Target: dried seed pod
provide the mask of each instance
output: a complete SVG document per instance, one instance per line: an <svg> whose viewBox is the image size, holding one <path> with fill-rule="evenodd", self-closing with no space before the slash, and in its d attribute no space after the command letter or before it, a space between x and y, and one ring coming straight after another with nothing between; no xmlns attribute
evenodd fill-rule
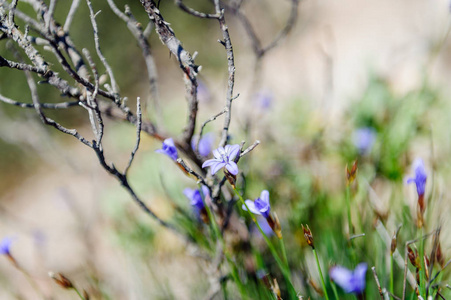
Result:
<svg viewBox="0 0 451 300"><path fill-rule="evenodd" d="M56 273L50 272L48 274L57 284L66 289L70 289L74 287L72 283L67 277L60 273Z"/></svg>
<svg viewBox="0 0 451 300"><path fill-rule="evenodd" d="M349 169L347 165L346 166L345 170L346 174L346 182L347 186L348 186L353 183L354 179L355 180L358 167L357 164L358 164L358 160L355 160L350 170Z"/></svg>
<svg viewBox="0 0 451 300"><path fill-rule="evenodd" d="M302 225L303 233L304 231L304 236L308 245L312 247L312 249L316 248L314 247L313 236L310 229L308 225L307 224L304 228L304 225Z"/></svg>

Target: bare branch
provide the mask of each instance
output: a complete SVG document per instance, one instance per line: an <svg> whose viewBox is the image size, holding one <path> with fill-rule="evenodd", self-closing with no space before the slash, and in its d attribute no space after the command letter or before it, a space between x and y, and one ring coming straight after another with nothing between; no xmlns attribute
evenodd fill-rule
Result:
<svg viewBox="0 0 451 300"><path fill-rule="evenodd" d="M147 37L143 31L141 26L139 22L135 19L128 6L126 6L126 14L122 13L117 7L113 0L107 0L108 3L113 12L126 23L127 27L132 34L138 42L138 44L141 49L143 57L145 61L146 65L150 88L151 95L154 101L155 109L157 112L157 116L161 115L161 110L159 102L159 94L157 82L158 80L157 70L156 66L155 61L151 52L149 43ZM144 111L146 111L145 106L144 107Z"/></svg>
<svg viewBox="0 0 451 300"><path fill-rule="evenodd" d="M136 124L137 131L136 135L137 135L136 139L136 143L134 149L132 150L128 164L125 169L124 174L127 175L129 168L130 168L136 153L139 147L140 142L140 138L142 123L142 116L140 99L138 96L137 101L137 126Z"/></svg>
<svg viewBox="0 0 451 300"><path fill-rule="evenodd" d="M72 23L74 16L79 6L80 2L80 0L73 0L68 14L66 18L65 24L64 24L63 28L65 33L69 32L70 27Z"/></svg>
<svg viewBox="0 0 451 300"><path fill-rule="evenodd" d="M94 14L93 8L90 0L86 0L90 13L90 17L94 33L94 37L96 52L102 63L105 67L110 79L112 87L113 94L118 94L118 86L115 79L113 72L105 57L104 57L102 52L100 48L97 23L96 24L95 18L96 16L100 11L98 13Z"/></svg>
<svg viewBox="0 0 451 300"><path fill-rule="evenodd" d="M104 126L103 119L101 115L97 101L97 97L99 88L99 75L95 64L88 50L84 47L83 52L90 65L92 72L94 76L95 86L93 93L87 92L88 113L91 125L93 132L96 137L97 144L101 147L102 140L103 136Z"/></svg>
<svg viewBox="0 0 451 300"><path fill-rule="evenodd" d="M200 12L197 11L185 5L182 1L183 0L175 0L176 5L184 11L196 17L210 19L219 19L220 15L216 13L217 14L208 14Z"/></svg>
<svg viewBox="0 0 451 300"><path fill-rule="evenodd" d="M189 167L186 164L181 158L178 158L176 162L186 171L186 173L190 174L194 176L198 179L198 181L204 185L209 187L209 186L205 181L203 177L194 171Z"/></svg>
<svg viewBox="0 0 451 300"><path fill-rule="evenodd" d="M227 59L228 65L228 86L226 95L225 112L224 124L221 139L219 145L223 146L227 143L229 126L230 126L233 94L233 91L235 79L235 75L234 54L232 44L229 33L228 28L225 21L224 12L220 5L219 0L214 0L215 7L216 13L220 15L218 19L223 36L223 44L226 50Z"/></svg>
<svg viewBox="0 0 451 300"><path fill-rule="evenodd" d="M40 104L41 108L46 109L66 109L70 107L78 106L80 102L78 101L71 101L73 102L53 103L42 103ZM20 102L17 101L6 97L0 94L0 101L4 102L5 103L23 108L34 108L34 104L30 103L26 103Z"/></svg>
<svg viewBox="0 0 451 300"><path fill-rule="evenodd" d="M49 4L48 12L46 13L44 18L45 22L45 30L48 32L50 32L50 26L51 22L53 19L53 17L56 5L56 0L50 0L50 6Z"/></svg>
<svg viewBox="0 0 451 300"><path fill-rule="evenodd" d="M184 73L185 86L186 90L186 97L188 101L188 120L183 132L182 141L188 146L194 133L196 123L198 106L197 91L197 74L199 70L199 67L195 65L192 57L189 52L184 49L180 41L176 38L172 29L164 19L153 0L140 0L151 21L154 23L156 30L162 42L178 60L179 66Z"/></svg>
<svg viewBox="0 0 451 300"><path fill-rule="evenodd" d="M239 156L240 158L247 154L255 148L260 144L260 141L258 140L256 140L253 144L243 151L241 152Z"/></svg>
<svg viewBox="0 0 451 300"><path fill-rule="evenodd" d="M384 295L381 287L380 284L376 271L375 267L373 266L371 269L373 273L374 279L375 277L376 285L377 285L380 296L381 299L384 300Z"/></svg>

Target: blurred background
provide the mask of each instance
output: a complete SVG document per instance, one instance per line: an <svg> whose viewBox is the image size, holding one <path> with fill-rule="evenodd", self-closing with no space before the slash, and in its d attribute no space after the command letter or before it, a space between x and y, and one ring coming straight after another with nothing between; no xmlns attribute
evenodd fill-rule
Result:
<svg viewBox="0 0 451 300"><path fill-rule="evenodd" d="M414 186L404 184L413 160L422 157L428 171L428 229L442 224L442 250L449 259L451 244L449 228L450 199L446 191L450 176L450 71L450 1L400 0L357 1L303 0L299 6L297 22L287 37L257 62L250 39L236 16L226 13L235 55L236 70L235 93L241 94L234 102L230 132L233 143L261 141L260 145L240 163L240 169L246 173L246 197L254 199L264 187L270 191L272 204L282 222L289 256L294 265L300 265L299 274L312 263L299 226L308 223L318 241L326 271L331 260L342 265L347 259L333 253L340 247L336 237L344 235L344 167L359 158L359 184L355 197L353 217L362 219L361 230L373 228L377 218L381 219L390 235L400 223L411 224L416 199ZM0 235L14 237L11 251L24 269L30 273L44 293L59 299L77 299L76 295L58 288L47 276L48 271L61 272L89 292L94 299L202 299L210 287L204 261L172 233L160 227L139 209L117 182L100 167L94 152L74 139L41 124L35 112L0 103ZM221 110L224 104L227 85L227 60L216 20L198 19L183 12L168 0L161 0L160 11L189 52L198 52L195 62L203 67L199 77L199 124ZM154 152L162 143L143 134L141 146L130 172L131 184L150 207L163 219L177 222L179 216L174 203L190 214L192 209L183 194L184 187L195 188L195 182L183 175L169 159ZM133 103L137 97L149 98L148 81L139 48L124 23L113 14L106 1L97 0L92 4L97 12L101 49L114 71L123 96ZM160 114L164 130L174 136L179 135L186 121L186 105L183 79L178 64L153 31L149 39L157 65L161 112L149 109L147 119L156 120ZM289 1L246 0L242 7L263 45L268 45L286 24L291 8ZM124 168L135 143L135 127L113 120L106 120L105 153L108 161ZM35 299L36 295L23 274L15 269L7 259L0 259L0 299ZM19 101L32 102L23 72L0 67L0 94ZM94 53L94 40L86 3L82 1L70 31L75 44ZM90 126L84 109L48 112L50 116L68 127L89 135ZM383 260L384 246L376 237L358 240L362 256L385 267ZM146 25L149 19L138 1L116 0L118 8L128 4L138 20ZM42 102L64 101L51 86L38 85ZM55 18L63 22L70 6L61 1L56 6ZM184 1L200 11L213 11L210 1ZM222 118L206 126L219 143ZM5 39L0 41L0 55L14 60ZM414 237L413 228L405 226L401 234L403 242ZM18 8L33 15L29 4L19 1ZM310 276L316 281L319 275L313 272Z"/></svg>

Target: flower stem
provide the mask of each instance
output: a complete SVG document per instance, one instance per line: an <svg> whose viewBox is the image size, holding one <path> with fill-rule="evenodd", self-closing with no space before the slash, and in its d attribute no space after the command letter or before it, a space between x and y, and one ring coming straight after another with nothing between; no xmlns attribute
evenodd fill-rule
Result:
<svg viewBox="0 0 451 300"><path fill-rule="evenodd" d="M246 299L247 297L245 290L239 277L237 269L235 264L227 251L226 251L224 239L223 239L214 215L211 211L208 205L205 200L205 194L204 196L200 183L199 188L202 198L203 203L204 201L204 207L206 208L207 214L212 225L214 234L217 240L221 243L224 255L231 266L231 274L234 280L238 287L242 299Z"/></svg>
<svg viewBox="0 0 451 300"><path fill-rule="evenodd" d="M330 300L329 299L325 283L324 279L320 265L317 253L315 248L313 248L313 252L316 260L317 266L319 273L323 290L326 300Z"/></svg>
<svg viewBox="0 0 451 300"><path fill-rule="evenodd" d="M393 294L394 294L394 262L393 253L391 253L390 256L390 293Z"/></svg>
<svg viewBox="0 0 451 300"><path fill-rule="evenodd" d="M77 294L81 300L85 300L85 296L84 298L76 287L73 287L73 289Z"/></svg>
<svg viewBox="0 0 451 300"><path fill-rule="evenodd" d="M348 220L349 231L348 233L350 237L353 233L353 230L351 214L351 206L350 191L350 187L348 184L346 187L346 196L347 214Z"/></svg>
<svg viewBox="0 0 451 300"><path fill-rule="evenodd" d="M287 268L289 268L289 267L286 251L284 243L283 238L280 238L279 240L282 254L282 258Z"/></svg>
<svg viewBox="0 0 451 300"><path fill-rule="evenodd" d="M424 240L423 236L424 232L424 227L421 227L420 236L420 247L419 251L420 261L420 265L421 267L419 277L420 277L419 288L419 292L421 297L425 298L425 281L426 281L425 277L425 272L424 253Z"/></svg>
<svg viewBox="0 0 451 300"><path fill-rule="evenodd" d="M333 281L330 281L333 292L336 300L339 300L338 294L337 290L336 285Z"/></svg>
<svg viewBox="0 0 451 300"><path fill-rule="evenodd" d="M274 246L270 240L264 232L261 227L258 223L256 218L255 217L251 212L249 208L240 194L238 190L234 187L235 194L237 195L240 200L241 204L243 204L246 208L248 213L262 235L269 248L270 252L271 252L285 279L289 288L290 295L294 297L296 296L296 292L293 287L291 281L291 275L289 270L282 261L279 256Z"/></svg>

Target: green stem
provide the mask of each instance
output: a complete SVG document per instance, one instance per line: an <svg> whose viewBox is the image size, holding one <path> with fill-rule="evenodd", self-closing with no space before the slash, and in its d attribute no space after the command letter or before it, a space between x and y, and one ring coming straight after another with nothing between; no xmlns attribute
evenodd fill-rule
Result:
<svg viewBox="0 0 451 300"><path fill-rule="evenodd" d="M287 268L289 268L289 267L286 251L284 243L283 238L280 238L279 240L282 254L282 258Z"/></svg>
<svg viewBox="0 0 451 300"><path fill-rule="evenodd" d="M394 294L394 262L393 253L391 253L390 258L390 293L393 294Z"/></svg>
<svg viewBox="0 0 451 300"><path fill-rule="evenodd" d="M350 187L348 186L346 186L346 196L347 214L348 219L349 233L348 231L349 236L352 236L353 232L352 224L351 211L351 206L350 191Z"/></svg>
<svg viewBox="0 0 451 300"><path fill-rule="evenodd" d="M85 300L85 299L81 294L76 287L73 287L73 289L77 294L81 300Z"/></svg>
<svg viewBox="0 0 451 300"><path fill-rule="evenodd" d="M336 285L333 281L329 281L331 282L331 286L336 300L339 300L338 294L337 290Z"/></svg>
<svg viewBox="0 0 451 300"><path fill-rule="evenodd" d="M423 299L425 298L425 284L426 278L425 273L424 254L424 240L423 236L424 232L424 228L422 226L420 233L420 248L419 252L421 269L420 270L420 274L419 292Z"/></svg>
<svg viewBox="0 0 451 300"><path fill-rule="evenodd" d="M249 208L240 194L236 188L234 188L235 193L238 197L243 205L245 206L248 213L255 224L262 235L269 248L269 249L281 271L287 282L290 292L291 295L293 296L297 295L291 282L291 275L289 270L282 261L279 256L274 246L270 240L264 232L261 227L258 223L256 218L255 217L251 212Z"/></svg>
<svg viewBox="0 0 451 300"><path fill-rule="evenodd" d="M319 273L323 290L326 300L330 300L329 299L325 283L324 279L320 265L317 253L315 249L316 248L313 248L313 252L316 260L317 266Z"/></svg>
<svg viewBox="0 0 451 300"><path fill-rule="evenodd" d="M212 225L213 231L215 236L221 243L224 255L231 266L231 273L234 280L238 287L242 299L246 299L247 297L244 287L239 277L237 269L235 264L227 251L226 251L224 239L223 239L217 223L215 218L208 205L205 201L205 195L203 194L201 185L199 183L199 188L202 198L203 203L204 201L204 207L206 208L207 214Z"/></svg>

